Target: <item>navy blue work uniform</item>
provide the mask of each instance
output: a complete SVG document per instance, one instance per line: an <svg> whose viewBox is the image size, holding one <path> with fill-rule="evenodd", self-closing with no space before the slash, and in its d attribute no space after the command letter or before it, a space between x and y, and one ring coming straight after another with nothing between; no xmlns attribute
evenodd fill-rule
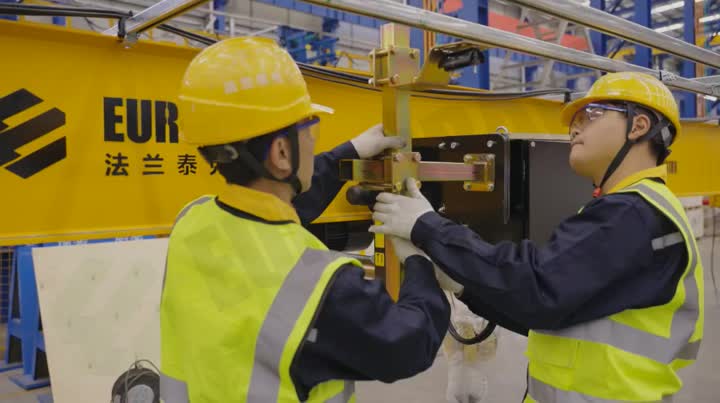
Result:
<svg viewBox="0 0 720 403"><path fill-rule="evenodd" d="M290 370L300 401L306 401L310 390L319 383L334 379L355 380L375 380L390 382L413 376L429 368L433 362L449 325L450 306L435 277L433 264L419 255L407 258L405 276L397 303L392 300L381 282L364 279L364 270L351 264L339 269L327 292L313 327L317 330L317 338L304 344ZM339 177L339 160L359 158L352 144L348 142L315 157L315 169L310 190L296 197L293 204L303 225L307 225L319 217L336 196L344 184ZM223 203L224 210L242 217L268 222L272 222ZM275 222L281 226L287 222Z"/></svg>
<svg viewBox="0 0 720 403"><path fill-rule="evenodd" d="M532 241L487 243L471 230L446 219L435 212L429 212L420 217L412 231L411 240L454 280L465 286L460 298L473 312L510 330L527 336L528 329L561 329L631 309L642 308L664 304L671 300L687 262L686 247L682 242L654 252L651 241L676 231L676 227L664 215L635 193L611 193L590 201L579 214L569 217L556 228L546 246L538 247ZM666 169L662 166L641 172L623 181L617 188L624 187L644 178L665 181Z"/></svg>

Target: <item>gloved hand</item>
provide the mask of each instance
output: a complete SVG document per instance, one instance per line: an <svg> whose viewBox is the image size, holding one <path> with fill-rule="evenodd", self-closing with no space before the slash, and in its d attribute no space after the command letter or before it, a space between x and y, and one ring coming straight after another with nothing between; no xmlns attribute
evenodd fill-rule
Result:
<svg viewBox="0 0 720 403"><path fill-rule="evenodd" d="M392 235L406 239L410 239L412 230L418 218L427 212L434 211L432 206L418 189L414 178L408 178L406 185L409 196L398 195L384 192L378 195L374 207L373 219L382 223L381 225L374 225L369 228L370 232Z"/></svg>
<svg viewBox="0 0 720 403"><path fill-rule="evenodd" d="M387 149L397 149L405 146L404 140L398 136L385 136L383 133L383 127L381 123L368 129L364 132L351 140L352 143L358 155L361 159L370 158L375 156Z"/></svg>
<svg viewBox="0 0 720 403"><path fill-rule="evenodd" d="M425 253L415 246L408 240L392 236L389 236L388 239L392 243L395 253L402 264L407 258L414 255L419 255L424 257L430 260Z"/></svg>
<svg viewBox="0 0 720 403"><path fill-rule="evenodd" d="M447 291L449 291L457 295L458 295L464 290L464 286L454 280L446 274L435 264L435 275L441 288Z"/></svg>

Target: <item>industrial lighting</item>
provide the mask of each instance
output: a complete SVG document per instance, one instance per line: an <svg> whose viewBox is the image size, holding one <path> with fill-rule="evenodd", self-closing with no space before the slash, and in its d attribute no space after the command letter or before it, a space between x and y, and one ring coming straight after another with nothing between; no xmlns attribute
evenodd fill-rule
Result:
<svg viewBox="0 0 720 403"><path fill-rule="evenodd" d="M675 24L674 24L655 29L656 32L661 33L672 31L683 28L684 24L682 23L677 23Z"/></svg>
<svg viewBox="0 0 720 403"><path fill-rule="evenodd" d="M655 29L653 29L657 32L662 33L676 30L680 29L684 27L684 23L678 23ZM703 17L698 20L701 23L714 22L712 21L720 20L720 14L715 14Z"/></svg>
<svg viewBox="0 0 720 403"><path fill-rule="evenodd" d="M699 22L702 23L710 22L715 21L720 19L720 14L713 14L715 15L706 16L699 19Z"/></svg>
<svg viewBox="0 0 720 403"><path fill-rule="evenodd" d="M705 95L704 98L709 101L714 102L718 100L718 98L713 96L707 95Z"/></svg>
<svg viewBox="0 0 720 403"><path fill-rule="evenodd" d="M657 14L683 7L684 5L684 1L677 1L672 3L653 8L651 12L653 14ZM704 0L695 0L696 3L700 3Z"/></svg>

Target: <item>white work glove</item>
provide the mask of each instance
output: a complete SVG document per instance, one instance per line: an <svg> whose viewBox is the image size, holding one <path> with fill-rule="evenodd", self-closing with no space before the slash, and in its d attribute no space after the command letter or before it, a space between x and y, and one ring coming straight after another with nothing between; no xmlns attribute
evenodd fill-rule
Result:
<svg viewBox="0 0 720 403"><path fill-rule="evenodd" d="M372 158L387 149L398 149L405 146L405 142L400 136L385 136L383 132L383 127L381 123L370 128L361 134L351 140L351 142L355 149L358 155L361 159Z"/></svg>
<svg viewBox="0 0 720 403"><path fill-rule="evenodd" d="M406 239L411 239L411 232L418 218L427 212L434 211L433 207L422 194L418 188L414 178L408 178L406 184L409 196L398 195L390 193L384 192L378 195L374 207L373 219L382 223L381 225L374 225L369 228L370 232L392 235Z"/></svg>
<svg viewBox="0 0 720 403"><path fill-rule="evenodd" d="M435 275L438 282L440 286L443 290L449 291L457 295L458 295L464 290L464 286L454 280L446 274L435 264Z"/></svg>
<svg viewBox="0 0 720 403"><path fill-rule="evenodd" d="M420 249L415 246L411 241L393 236L389 236L388 238L392 244L396 255L400 262L404 264L407 258L414 255L419 255L424 257L433 263L435 276L441 288L447 291L453 292L457 295L463 291L464 287L455 281L446 274Z"/></svg>
<svg viewBox="0 0 720 403"><path fill-rule="evenodd" d="M419 255L424 257L430 260L425 253L415 246L408 240L392 236L389 236L388 238L392 244L396 255L401 263L404 263L407 258L414 255Z"/></svg>

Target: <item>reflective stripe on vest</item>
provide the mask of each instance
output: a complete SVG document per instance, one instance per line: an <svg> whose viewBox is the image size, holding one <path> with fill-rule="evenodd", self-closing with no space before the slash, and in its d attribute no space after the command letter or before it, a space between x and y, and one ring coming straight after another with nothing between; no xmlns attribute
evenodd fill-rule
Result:
<svg viewBox="0 0 720 403"><path fill-rule="evenodd" d="M284 347L294 327L296 321L302 312L306 302L310 297L325 269L330 263L343 255L339 253L311 249L307 249L287 276L275 298L261 328L257 341L250 385L247 398L248 403L263 403L276 401L280 383L279 369Z"/></svg>
<svg viewBox="0 0 720 403"><path fill-rule="evenodd" d="M280 363L285 347L297 320L303 311L307 301L311 296L326 267L335 260L344 256L340 253L313 249L307 249L286 277L273 302L266 316L257 339L251 378L247 399L247 403L264 403L277 401L280 385ZM189 401L186 383L161 374L160 397L167 403L185 403ZM327 403L346 403L350 401L355 389L354 382L346 380L343 390L335 396L327 400Z"/></svg>
<svg viewBox="0 0 720 403"><path fill-rule="evenodd" d="M529 397L539 403L545 403L549 402L556 403L631 403L626 401L611 400L594 397L573 391L567 391L558 389L544 383L534 378L529 377L528 392ZM673 397L669 396L659 401L650 401L642 402L633 401L632 403L672 403Z"/></svg>
<svg viewBox="0 0 720 403"><path fill-rule="evenodd" d="M699 295L696 281L694 276L698 261L697 250L690 243L689 270L685 274L683 282L686 293L684 302L673 315L671 327L670 338L665 338L631 327L608 318L604 318L557 331L533 330L538 333L606 344L634 354L640 355L665 364L669 364L675 359L693 360L697 357L700 341L688 342L695 329L695 324L699 317ZM646 185L638 184L627 189L637 189L661 206L681 225L682 232L687 236L692 236L693 233L682 218L664 197Z"/></svg>

